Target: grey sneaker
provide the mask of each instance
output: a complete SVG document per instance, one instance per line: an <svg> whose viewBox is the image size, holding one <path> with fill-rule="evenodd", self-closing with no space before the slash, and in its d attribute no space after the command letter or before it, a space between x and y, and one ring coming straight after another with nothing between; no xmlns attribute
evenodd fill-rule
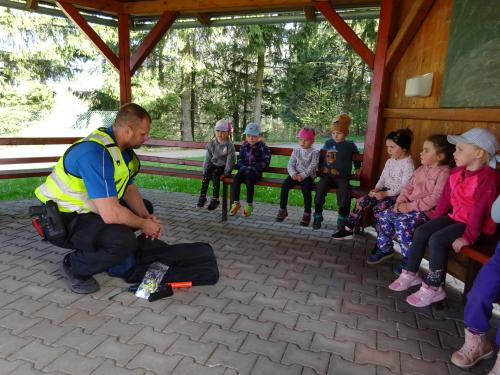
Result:
<svg viewBox="0 0 500 375"><path fill-rule="evenodd" d="M68 255L66 255L63 260L60 269L61 273L67 282L69 287L74 293L81 294L89 294L97 292L100 288L98 282L91 276L87 278L81 278L74 275L73 274L70 269L70 265Z"/></svg>

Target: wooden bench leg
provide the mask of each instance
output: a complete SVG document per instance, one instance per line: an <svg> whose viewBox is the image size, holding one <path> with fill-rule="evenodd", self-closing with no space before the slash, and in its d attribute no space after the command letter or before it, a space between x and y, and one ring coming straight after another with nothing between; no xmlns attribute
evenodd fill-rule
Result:
<svg viewBox="0 0 500 375"><path fill-rule="evenodd" d="M223 182L222 201L222 222L227 221L228 203L228 184L227 184Z"/></svg>

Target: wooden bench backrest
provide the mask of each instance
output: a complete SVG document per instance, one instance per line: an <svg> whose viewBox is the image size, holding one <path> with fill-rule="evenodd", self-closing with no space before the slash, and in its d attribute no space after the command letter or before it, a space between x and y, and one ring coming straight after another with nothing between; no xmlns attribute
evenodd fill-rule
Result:
<svg viewBox="0 0 500 375"><path fill-rule="evenodd" d="M39 138L0 138L0 145L42 145L71 144L81 138L69 137L49 138L45 137ZM198 149L205 149L208 142L180 141L151 138L143 145L146 147L172 147ZM159 163L202 167L203 161L197 160L146 155L140 153L139 150L138 154L141 161L157 162ZM52 162L56 162L60 156L46 156L42 157L0 158L0 165L15 164L31 164ZM0 171L0 179L5 178L27 177L48 175L47 168L32 168L27 170ZM290 156L294 148L270 146L271 155ZM267 167L266 172L281 174L288 174L287 169L282 167ZM363 161L363 155L359 154L354 156L354 160ZM240 150L240 144L235 144L236 151Z"/></svg>

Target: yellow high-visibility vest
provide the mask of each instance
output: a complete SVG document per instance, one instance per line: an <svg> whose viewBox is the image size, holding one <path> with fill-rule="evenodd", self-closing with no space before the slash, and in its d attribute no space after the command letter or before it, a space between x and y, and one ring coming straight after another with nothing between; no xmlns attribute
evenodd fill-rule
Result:
<svg viewBox="0 0 500 375"><path fill-rule="evenodd" d="M57 203L59 210L63 212L69 212L86 213L91 212L98 213L94 203L89 197L82 178L73 175L66 171L64 167L64 160L68 152L76 145L82 142L94 142L104 147L108 152L113 160L114 168L114 180L119 199L123 196L129 180L135 176L139 171L140 167L140 163L136 154L131 149L132 158L128 164L124 161L121 151L111 136L105 132L105 128L99 128L90 134L85 138L78 141L73 144L58 161L52 172L44 183L35 189L35 196L43 203L52 200Z"/></svg>

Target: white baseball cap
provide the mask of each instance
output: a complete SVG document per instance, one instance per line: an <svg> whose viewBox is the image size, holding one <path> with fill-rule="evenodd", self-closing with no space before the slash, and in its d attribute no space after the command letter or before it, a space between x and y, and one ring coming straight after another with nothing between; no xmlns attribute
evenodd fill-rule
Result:
<svg viewBox="0 0 500 375"><path fill-rule="evenodd" d="M496 158L495 156L500 147L495 134L488 130L483 128L474 128L469 130L461 135L448 135L447 138L448 142L452 144L462 143L469 144L473 144L483 149L489 153L491 159L490 162L490 167L491 165L494 169L496 165Z"/></svg>

